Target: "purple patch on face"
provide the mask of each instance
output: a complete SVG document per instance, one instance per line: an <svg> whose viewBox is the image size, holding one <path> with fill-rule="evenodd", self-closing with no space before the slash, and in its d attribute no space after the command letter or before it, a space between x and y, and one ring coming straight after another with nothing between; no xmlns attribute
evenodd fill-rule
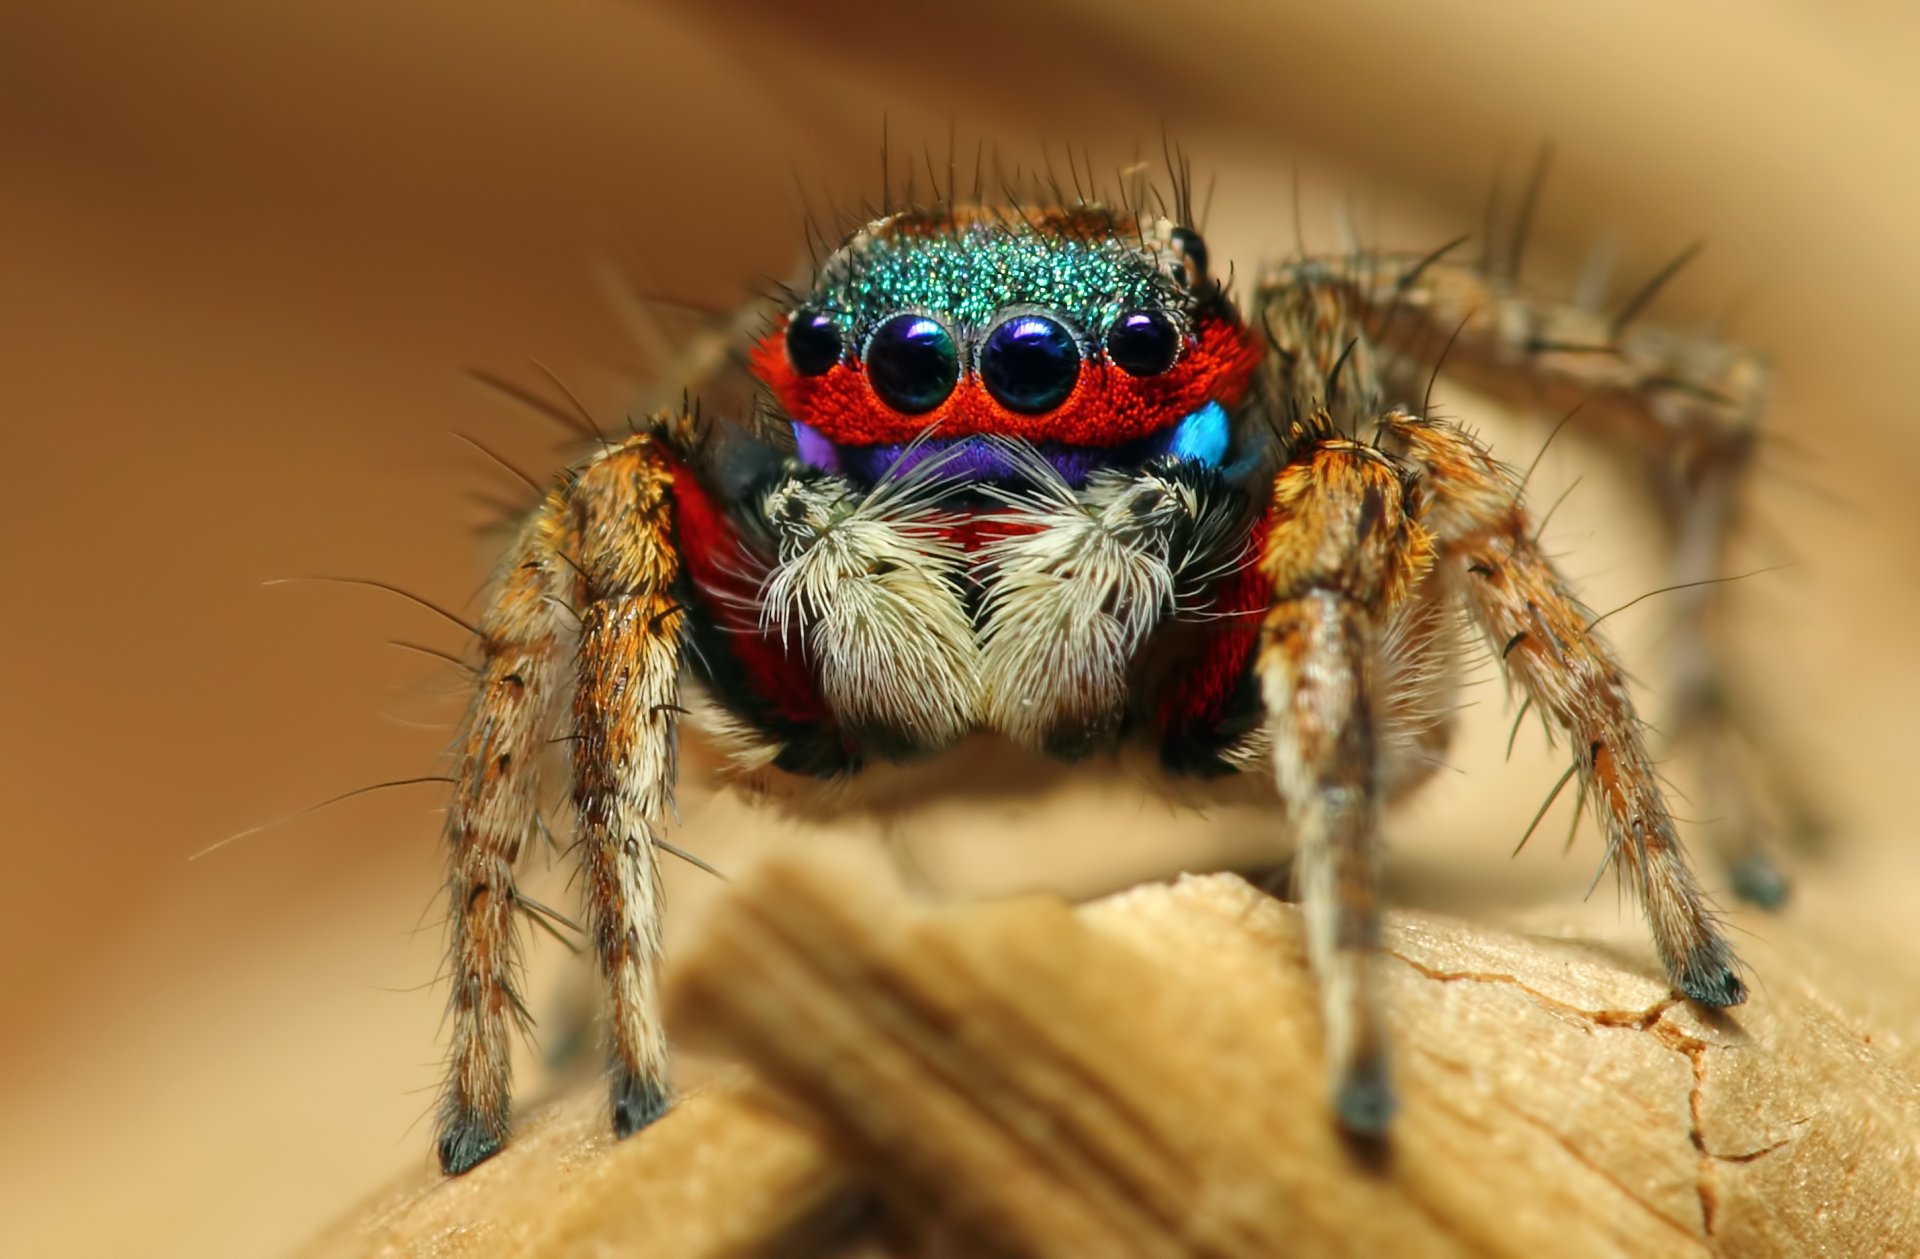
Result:
<svg viewBox="0 0 1920 1259"><path fill-rule="evenodd" d="M940 480L1011 484L1026 482L1031 474L1005 441L977 436L869 446L836 446L812 428L797 422L793 423L799 459L813 467L842 474L859 483L871 485L888 475L902 475L937 459ZM1226 441L1226 418L1217 405L1209 405L1178 426L1132 443L1106 449L1042 441L1029 446L1073 488L1083 488L1092 472L1108 467L1133 467L1164 453L1217 465Z"/></svg>
<svg viewBox="0 0 1920 1259"><path fill-rule="evenodd" d="M940 478L964 482L1023 483L1030 476L1004 443L973 437L946 440L930 439L911 445L900 444L842 448L838 453L843 471L861 482L872 483L889 474L898 476L937 458ZM1103 449L1069 446L1056 443L1036 443L1033 448L1070 485L1080 488L1095 469L1139 457L1129 448Z"/></svg>
<svg viewBox="0 0 1920 1259"><path fill-rule="evenodd" d="M837 472L842 468L838 448L818 431L803 423L796 421L791 424L795 435L798 455L802 462L824 471Z"/></svg>

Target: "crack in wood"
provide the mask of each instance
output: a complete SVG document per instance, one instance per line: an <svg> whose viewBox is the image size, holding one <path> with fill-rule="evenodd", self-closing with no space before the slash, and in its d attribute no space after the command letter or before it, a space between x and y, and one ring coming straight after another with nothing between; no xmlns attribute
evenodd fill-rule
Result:
<svg viewBox="0 0 1920 1259"><path fill-rule="evenodd" d="M1646 1008L1638 1010L1589 1010L1551 996L1527 985L1515 977L1501 972L1449 971L1433 967L1395 950L1387 949L1382 953L1401 962L1426 978L1442 983L1469 982L1493 984L1515 988L1551 1012L1580 1019L1602 1027L1647 1030L1659 1021L1668 1011L1684 1002L1686 998L1671 995Z"/></svg>

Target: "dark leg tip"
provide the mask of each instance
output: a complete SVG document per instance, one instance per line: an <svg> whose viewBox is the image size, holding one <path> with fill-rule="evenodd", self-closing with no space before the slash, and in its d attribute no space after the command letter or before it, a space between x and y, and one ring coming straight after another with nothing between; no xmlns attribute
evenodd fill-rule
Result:
<svg viewBox="0 0 1920 1259"><path fill-rule="evenodd" d="M506 1143L505 1126L490 1123L476 1116L455 1119L446 1126L437 1144L438 1158L443 1173L449 1176L460 1175L499 1152Z"/></svg>
<svg viewBox="0 0 1920 1259"><path fill-rule="evenodd" d="M611 1093L613 1130L617 1138L625 1138L661 1117L669 1108L672 1099L665 1086L657 1080L640 1078L617 1066L613 1074Z"/></svg>
<svg viewBox="0 0 1920 1259"><path fill-rule="evenodd" d="M1355 1063L1345 1072L1335 1091L1334 1108L1343 1131L1359 1145L1383 1148L1397 1102L1384 1062L1374 1059Z"/></svg>
<svg viewBox="0 0 1920 1259"><path fill-rule="evenodd" d="M1734 864L1729 871L1734 892L1744 901L1761 909L1774 910L1781 908L1789 898L1791 885L1775 863L1766 853L1757 850L1747 854Z"/></svg>
<svg viewBox="0 0 1920 1259"><path fill-rule="evenodd" d="M1678 986L1685 996L1704 1005L1718 1008L1739 1005L1747 999L1748 992L1745 984L1733 968L1723 963L1684 975Z"/></svg>

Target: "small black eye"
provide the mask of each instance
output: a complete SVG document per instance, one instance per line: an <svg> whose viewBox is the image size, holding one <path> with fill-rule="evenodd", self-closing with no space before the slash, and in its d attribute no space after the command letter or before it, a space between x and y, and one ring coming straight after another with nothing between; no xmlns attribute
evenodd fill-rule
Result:
<svg viewBox="0 0 1920 1259"><path fill-rule="evenodd" d="M842 353L842 342L838 328L831 316L823 312L802 310L794 313L789 322L786 333L786 347L789 360L796 371L805 376L822 375L838 364Z"/></svg>
<svg viewBox="0 0 1920 1259"><path fill-rule="evenodd" d="M1159 310L1135 310L1121 315L1110 328L1106 338L1106 351L1109 359L1129 374L1138 377L1158 375L1168 370L1176 360L1180 339L1179 330L1170 316Z"/></svg>
<svg viewBox="0 0 1920 1259"><path fill-rule="evenodd" d="M934 409L949 396L958 380L959 366L955 342L947 329L934 319L922 315L899 314L882 323L867 342L865 356L866 366L874 392L888 405L905 414L920 414Z"/></svg>
<svg viewBox="0 0 1920 1259"><path fill-rule="evenodd" d="M1176 227L1170 234L1171 240L1180 250L1190 265L1195 277L1205 277L1209 272L1209 252L1203 239L1197 232L1185 227Z"/></svg>
<svg viewBox="0 0 1920 1259"><path fill-rule="evenodd" d="M1071 394L1079 376L1081 355L1074 337L1059 322L1041 315L1019 315L1002 323L988 336L980 358L979 371L990 395L1009 410L1024 414L1039 414L1055 409Z"/></svg>

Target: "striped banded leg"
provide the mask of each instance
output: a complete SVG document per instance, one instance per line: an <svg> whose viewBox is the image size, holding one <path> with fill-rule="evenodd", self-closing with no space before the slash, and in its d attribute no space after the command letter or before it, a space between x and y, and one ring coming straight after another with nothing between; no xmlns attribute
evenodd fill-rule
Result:
<svg viewBox="0 0 1920 1259"><path fill-rule="evenodd" d="M499 1150L507 1139L511 1104L510 1022L524 1029L531 1023L514 986L519 950L513 870L523 842L535 827L539 805L538 765L549 738L549 728L565 689L564 661L572 650L572 627L560 598L568 571L560 554L564 501L554 493L525 524L508 555L489 605L479 624L483 657L460 748L457 783L448 814L452 1039L437 1126L437 1155L445 1173L460 1174Z"/></svg>
<svg viewBox="0 0 1920 1259"><path fill-rule="evenodd" d="M1703 1004L1728 1007L1746 999L1738 963L1690 869L1658 783L1619 660L1592 627L1593 619L1533 541L1533 526L1518 497L1517 478L1468 435L1449 424L1395 413L1382 420L1383 439L1421 471L1422 521L1439 542L1441 557L1505 670L1572 745L1584 801L1600 816L1608 833L1608 858L1642 901L1659 957L1676 990Z"/></svg>
<svg viewBox="0 0 1920 1259"><path fill-rule="evenodd" d="M1421 258L1369 254L1284 267L1268 284L1309 290L1312 303L1345 312L1333 325L1340 331L1363 329L1390 352L1387 383L1403 397L1424 390L1435 354L1444 350L1448 372L1528 410L1578 414L1581 430L1625 454L1636 466L1666 532L1669 561L1672 672L1667 722L1672 746L1698 762L1709 813L1719 821L1709 833L1741 896L1768 908L1783 902L1789 890L1769 851L1768 833L1780 824L1800 839L1818 835L1822 825L1816 794L1803 783L1790 760L1751 733L1760 723L1741 719L1746 696L1735 668L1725 609L1729 592L1715 580L1727 577L1772 377L1764 357L1701 332L1687 333L1642 322L1639 313L1695 251L1677 257L1616 310L1604 309L1603 275L1595 272L1577 303L1553 303L1519 285L1511 273L1452 261L1444 248Z"/></svg>
<svg viewBox="0 0 1920 1259"><path fill-rule="evenodd" d="M1385 627L1432 563L1431 539L1412 515L1411 483L1391 459L1360 443L1328 436L1303 449L1276 477L1262 571L1271 584L1274 600L1263 624L1256 663L1271 735L1276 782L1299 846L1294 870L1307 924L1308 952L1321 986L1333 1105L1341 1125L1358 1136L1382 1135L1395 1109L1372 961L1379 944L1376 865L1381 787L1381 699L1376 690Z"/></svg>
<svg viewBox="0 0 1920 1259"><path fill-rule="evenodd" d="M571 530L578 548L580 619L573 718L573 792L592 946L607 984L611 1030L611 1117L616 1135L626 1136L664 1113L669 1101L667 1045L660 1017L657 970L661 949L661 886L654 842L666 825L675 777L678 680L685 613L672 596L680 565L671 528L674 464L656 437L642 433L584 469L570 494Z"/></svg>

